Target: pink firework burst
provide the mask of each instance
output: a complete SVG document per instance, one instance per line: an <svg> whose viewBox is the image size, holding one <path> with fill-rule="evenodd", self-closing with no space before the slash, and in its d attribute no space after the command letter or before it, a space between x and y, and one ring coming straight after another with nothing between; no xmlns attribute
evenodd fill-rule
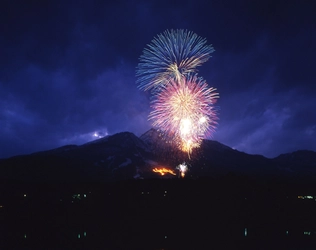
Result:
<svg viewBox="0 0 316 250"><path fill-rule="evenodd" d="M160 131L167 138L175 142L181 150L190 153L193 148L199 147L202 140L204 138L211 135L217 124L217 114L214 105L219 96L215 88L211 88L203 79L195 76L185 76L178 79L173 79L157 94L152 102L153 111L149 115L149 120L152 120L152 125Z"/></svg>

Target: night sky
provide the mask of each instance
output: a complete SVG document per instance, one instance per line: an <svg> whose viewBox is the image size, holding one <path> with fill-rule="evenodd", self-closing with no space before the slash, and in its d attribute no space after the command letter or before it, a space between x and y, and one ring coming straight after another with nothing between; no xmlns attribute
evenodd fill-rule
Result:
<svg viewBox="0 0 316 250"><path fill-rule="evenodd" d="M199 68L199 74L221 94L217 104L220 108L218 127L212 139L243 152L271 157L301 149L316 150L316 17L316 5L313 0L287 1L223 1L160 1L99 1L15 1L3 0L0 7L0 158L50 149L68 144L81 144L104 136L126 131L132 132L138 136L150 129L151 125L147 120L150 109L150 94L137 89L135 72L141 52L153 38L167 29L187 29L206 39L215 49L211 59Z"/></svg>

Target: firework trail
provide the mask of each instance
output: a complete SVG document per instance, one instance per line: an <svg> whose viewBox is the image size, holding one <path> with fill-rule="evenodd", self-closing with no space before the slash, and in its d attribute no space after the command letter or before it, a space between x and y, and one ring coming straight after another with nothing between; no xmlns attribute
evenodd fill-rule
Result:
<svg viewBox="0 0 316 250"><path fill-rule="evenodd" d="M170 80L169 84L164 87L163 91L157 94L156 98L152 104L153 111L149 115L149 120L151 120L154 127L158 129L167 138L173 138L179 142L179 146L181 150L190 154L192 149L199 146L203 138L214 130L217 123L216 109L214 108L214 104L219 96L215 91L215 88L209 88L207 84L202 78L198 78L196 74L193 76L183 77L180 81ZM180 141L177 140L179 137Z"/></svg>
<svg viewBox="0 0 316 250"><path fill-rule="evenodd" d="M187 74L196 72L196 68L208 60L212 56L210 55L215 49L210 45L206 45L207 41L196 34L192 32L184 30L173 30L169 31L167 29L164 33L159 35L143 50L143 54L139 58L140 62L137 67L136 76L138 77L137 82L139 89L144 90L153 90L153 93L160 90L161 87L167 85L170 79L179 80L183 76L187 75Z"/></svg>

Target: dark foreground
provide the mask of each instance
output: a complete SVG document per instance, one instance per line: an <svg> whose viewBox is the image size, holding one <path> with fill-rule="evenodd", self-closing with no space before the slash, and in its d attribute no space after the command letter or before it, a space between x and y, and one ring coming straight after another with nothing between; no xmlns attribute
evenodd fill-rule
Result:
<svg viewBox="0 0 316 250"><path fill-rule="evenodd" d="M0 249L315 249L316 237L316 193L312 185L295 184L284 181L256 181L244 177L229 176L219 179L201 179L197 180L181 179L162 179L126 181L109 184L29 184L7 183L1 185L0 208Z"/></svg>

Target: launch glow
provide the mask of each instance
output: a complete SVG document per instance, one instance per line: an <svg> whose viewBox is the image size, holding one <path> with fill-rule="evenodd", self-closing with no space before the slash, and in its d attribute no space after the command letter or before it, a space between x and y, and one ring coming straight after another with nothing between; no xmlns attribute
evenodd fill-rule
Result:
<svg viewBox="0 0 316 250"><path fill-rule="evenodd" d="M185 175L188 169L188 168L185 162L181 164L180 164L176 167L180 172L181 177L183 178Z"/></svg>
<svg viewBox="0 0 316 250"><path fill-rule="evenodd" d="M168 174L176 175L176 174L173 170L165 168L155 168L154 167L153 172L158 173L160 173L163 177L163 175Z"/></svg>

